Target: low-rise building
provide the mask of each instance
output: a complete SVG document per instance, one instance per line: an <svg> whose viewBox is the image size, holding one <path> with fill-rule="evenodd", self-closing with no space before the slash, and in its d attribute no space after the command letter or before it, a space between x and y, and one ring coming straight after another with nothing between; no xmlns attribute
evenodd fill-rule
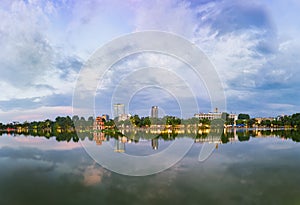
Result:
<svg viewBox="0 0 300 205"><path fill-rule="evenodd" d="M221 119L219 118L225 119L227 115L229 119L233 119L235 122L238 118L239 117L235 114L227 114L228 113L222 112L210 112L208 113L203 113L195 114L194 117L196 117L200 119L209 119L207 120Z"/></svg>
<svg viewBox="0 0 300 205"><path fill-rule="evenodd" d="M120 116L119 114L118 121L122 121L129 120L131 116L130 114L121 114Z"/></svg>

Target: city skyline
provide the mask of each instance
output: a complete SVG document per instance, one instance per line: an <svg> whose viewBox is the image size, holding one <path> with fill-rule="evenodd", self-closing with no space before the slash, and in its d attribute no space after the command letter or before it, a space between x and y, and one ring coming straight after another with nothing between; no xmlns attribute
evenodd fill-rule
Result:
<svg viewBox="0 0 300 205"><path fill-rule="evenodd" d="M2 18L0 25L0 41L3 50L0 55L0 84L3 90L0 94L0 122L27 121L53 119L57 116L73 115L72 99L76 80L83 65L95 51L106 43L122 35L137 31L154 30L170 32L183 37L192 42L206 54L214 66L223 85L226 98L226 113L248 113L254 117L267 117L285 114L289 115L300 111L299 101L299 71L300 27L297 19L300 3L296 1L261 1L253 0L248 2L232 1L156 1L152 2L140 1L84 1L11 1L5 0L0 2L0 14ZM167 67L175 67L182 70L182 76L188 76L192 73L186 73L182 65L164 56L138 55L133 58L127 58L112 67L112 71L117 70L117 74L107 72L105 80L94 95L106 99L110 99L114 90L109 85L114 84L114 75L125 76L129 68L136 66L150 66L158 62ZM131 107L142 113L149 113L149 106L158 105L166 113L179 115L179 106L175 98L166 90L159 92L154 89L146 88L139 92L132 102ZM199 105L199 111L208 112L213 109L210 104L209 95L203 84L203 89L195 94ZM111 102L98 101L96 113L111 113ZM185 89L179 87L177 94L185 98ZM146 74L155 82L156 78L150 72ZM169 87L178 86L172 80ZM124 88L117 91L122 94L126 94ZM192 111L188 115L193 116Z"/></svg>
<svg viewBox="0 0 300 205"><path fill-rule="evenodd" d="M191 205L196 204L300 204L299 174L300 166L300 25L299 20L300 0L93 0L0 0L0 168L0 205L71 204L140 204L144 205L177 204Z"/></svg>

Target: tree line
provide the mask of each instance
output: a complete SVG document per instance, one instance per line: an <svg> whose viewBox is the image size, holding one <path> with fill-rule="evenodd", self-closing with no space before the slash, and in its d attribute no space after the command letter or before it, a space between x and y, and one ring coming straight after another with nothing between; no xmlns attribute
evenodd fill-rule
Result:
<svg viewBox="0 0 300 205"><path fill-rule="evenodd" d="M294 113L296 114L289 115L279 116L272 118L262 118L261 120L258 118L249 118L251 117L247 114L240 114L238 115L238 119L236 122L237 125L243 125L249 127L275 127L273 128L280 127L295 128L299 128L300 126L300 113Z"/></svg>
<svg viewBox="0 0 300 205"><path fill-rule="evenodd" d="M93 120L89 118L88 122L83 118L76 120L78 116L74 116L72 119L70 116L63 117L59 116L53 120L47 119L43 121L34 121L30 122L26 121L22 123L16 122L14 122L6 124L0 123L0 130L5 131L3 130L9 131L9 130L13 131L26 132L32 131L41 132L74 132L75 130L74 122L77 120L77 121L85 125L92 124Z"/></svg>
<svg viewBox="0 0 300 205"><path fill-rule="evenodd" d="M9 130L23 132L35 131L38 132L56 132L60 133L65 132L75 132L75 126L77 130L92 130L95 119L91 116L86 119L82 117L76 115L71 118L70 116L61 117L61 116L56 117L54 120L47 119L43 121L34 121L30 122L26 121L22 123L14 122L6 124L0 123L0 130L5 131ZM192 125L199 126L204 128L209 126L211 121L207 119L200 119L195 117L187 119L181 119L177 117L173 116L165 116L161 118L140 117L139 115L135 114L128 119L123 121L113 120L104 121L104 126L117 129L117 126L125 127L130 126L142 128L145 127L149 127L152 125L169 125L173 127L179 125L183 125L187 126ZM300 113L296 113L291 115L279 116L275 118L266 119L258 120L258 118L250 118L249 114L240 113L236 122L228 118L228 114L226 114L226 118L225 125L233 125L234 123L239 126L256 127L281 127L300 128Z"/></svg>

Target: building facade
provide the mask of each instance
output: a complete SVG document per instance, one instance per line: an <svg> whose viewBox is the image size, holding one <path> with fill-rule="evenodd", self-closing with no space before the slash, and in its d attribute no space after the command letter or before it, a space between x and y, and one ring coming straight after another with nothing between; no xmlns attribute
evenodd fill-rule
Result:
<svg viewBox="0 0 300 205"><path fill-rule="evenodd" d="M114 118L118 117L125 114L125 105L120 103L115 104L113 105L114 109Z"/></svg>
<svg viewBox="0 0 300 205"><path fill-rule="evenodd" d="M158 118L158 106L152 106L151 111L151 118Z"/></svg>
<svg viewBox="0 0 300 205"><path fill-rule="evenodd" d="M226 119L227 113L223 112L211 112L207 113L203 113L195 114L194 117L196 117L200 119L206 119L210 120L219 119L221 118L225 120ZM239 117L235 114L228 114L228 118L233 120L235 122L238 118Z"/></svg>

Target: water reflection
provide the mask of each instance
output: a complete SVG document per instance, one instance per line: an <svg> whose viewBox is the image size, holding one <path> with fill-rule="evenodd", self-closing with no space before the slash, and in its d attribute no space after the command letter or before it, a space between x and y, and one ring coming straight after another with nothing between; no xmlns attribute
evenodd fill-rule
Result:
<svg viewBox="0 0 300 205"><path fill-rule="evenodd" d="M0 139L2 146L6 144L19 144L20 146L25 143L29 146L34 147L38 144L39 148L47 149L53 147L56 149L70 149L83 146L88 147L96 147L104 149L103 144L110 144L114 152L119 153L126 153L130 155L142 156L146 156L160 152L168 148L173 141L181 139L192 143L199 144L208 143L211 148L218 149L220 144L224 144L249 141L250 139L261 138L279 138L285 140L291 140L295 142L300 142L300 132L296 130L272 129L265 129L261 130L255 129L229 129L225 130L218 130L214 132L210 132L210 130L199 130L180 132L169 130L165 132L160 132L158 135L156 131L146 130L123 130L119 131L109 130L89 132L71 133L73 132L59 133L54 136L50 133L35 133L33 136L32 133L23 133L20 138L18 133L0 133L0 135L5 134L14 137L15 140L8 141L6 138ZM45 139L52 142L48 143L39 139ZM55 140L58 143L54 143Z"/></svg>
<svg viewBox="0 0 300 205"><path fill-rule="evenodd" d="M79 132L81 133L69 132L54 133L48 132L26 132L16 133L0 132L0 136L4 134L10 136L18 136L20 135L38 137L43 137L47 139L55 138L57 142L64 141L69 142L71 141L76 142L85 140L94 141L97 145L101 146L103 142L107 142L113 139L119 141L124 144L131 143L137 143L141 141L146 140L150 141L153 149L158 149L158 142L160 139L166 141L172 141L178 138L189 138L193 139L197 143L213 143L224 144L237 141L241 142L245 141L249 141L252 136L252 138L267 137L278 137L284 139L290 139L296 142L300 142L300 131L293 129L229 129L218 131L221 133L215 134L210 134L210 129L206 129L202 130L198 130L191 132L191 130L178 132L173 130L169 130L166 132L159 132L148 130L128 130L116 131L110 130L87 132ZM117 148L118 146L125 147L121 143L120 145L116 144Z"/></svg>
<svg viewBox="0 0 300 205"><path fill-rule="evenodd" d="M152 135L140 132L118 133L81 133L76 136L70 133L58 136L40 136L4 134L0 138L0 204L84 204L222 204L298 204L300 200L300 174L300 148L299 137L300 133L295 130L243 130L237 129L224 132L218 142L213 140L207 132L186 134L169 133ZM184 159L173 167L161 173L146 177L131 177L118 175L107 170L98 165L87 155L78 142L87 141L97 147L109 142L114 149L114 142L124 143L126 153L133 146L150 149L154 152L163 148L171 142L186 136L195 142L191 150ZM202 163L196 160L203 142L217 142L219 148L208 160ZM74 143L73 138L78 140Z"/></svg>

